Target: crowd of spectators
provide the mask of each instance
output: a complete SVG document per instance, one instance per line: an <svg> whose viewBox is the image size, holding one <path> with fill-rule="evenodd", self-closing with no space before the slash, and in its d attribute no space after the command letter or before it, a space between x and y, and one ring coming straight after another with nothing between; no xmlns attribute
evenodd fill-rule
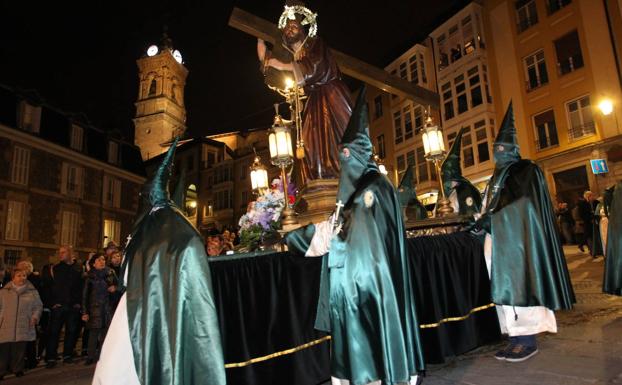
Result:
<svg viewBox="0 0 622 385"><path fill-rule="evenodd" d="M237 245L239 244L239 239L237 231L231 228L224 228L220 231L212 229L206 239L206 248L208 256L226 255L232 253Z"/></svg>
<svg viewBox="0 0 622 385"><path fill-rule="evenodd" d="M599 249L594 247L595 236L598 232L597 225L600 218L600 214L597 209L599 205L600 201L591 191L586 191L578 196L571 210L568 203L562 200L558 200L556 212L558 225L561 237L563 243L569 245L576 245L581 252L589 252L593 257L598 257Z"/></svg>
<svg viewBox="0 0 622 385"><path fill-rule="evenodd" d="M86 357L84 364L90 365L96 362L108 327L124 290L118 285L122 259L121 250L111 241L102 253L93 253L83 262L76 258L70 245L62 245L55 256L49 259L58 262L45 265L40 271L35 271L31 262L26 260L18 261L14 268L5 271L0 292L0 317L3 321L0 325L0 380L9 372L21 377L28 369L36 367L41 360L45 360L47 369L55 367L60 360L67 364L72 363L80 356ZM61 355L58 350L61 338L63 343ZM76 350L79 340L81 350Z"/></svg>

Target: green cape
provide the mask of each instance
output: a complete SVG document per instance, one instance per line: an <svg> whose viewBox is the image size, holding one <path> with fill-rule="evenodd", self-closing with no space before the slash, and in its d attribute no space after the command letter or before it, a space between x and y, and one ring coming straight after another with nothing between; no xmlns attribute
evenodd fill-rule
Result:
<svg viewBox="0 0 622 385"><path fill-rule="evenodd" d="M603 291L606 293L622 296L622 182L618 182L612 193L610 193L611 198L606 200L610 202L608 210L608 215L607 248L606 252Z"/></svg>
<svg viewBox="0 0 622 385"><path fill-rule="evenodd" d="M197 384L224 385L226 381L220 335L211 284L211 277L202 237L181 212L174 206L169 197L167 185L176 142L174 142L155 176L147 185L150 193L143 192L143 207L125 252L125 262L128 270L127 291L127 305L129 329L137 375L142 384L157 384L178 385Z"/></svg>
<svg viewBox="0 0 622 385"><path fill-rule="evenodd" d="M562 247L557 230L555 217L545 178L540 168L530 160L519 160L496 170L488 185L497 187L492 189L493 196L487 209L489 213L492 239L492 257L491 278L493 303L514 306L544 306L552 310L570 309L575 299Z"/></svg>

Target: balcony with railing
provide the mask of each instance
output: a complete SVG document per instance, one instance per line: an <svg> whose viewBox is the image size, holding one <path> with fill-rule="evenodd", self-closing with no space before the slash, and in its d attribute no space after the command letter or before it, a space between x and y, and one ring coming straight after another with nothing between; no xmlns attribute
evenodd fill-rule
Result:
<svg viewBox="0 0 622 385"><path fill-rule="evenodd" d="M568 133L570 140L576 140L588 136L595 135L596 132L595 127L595 121L591 121L582 124L573 126L569 128Z"/></svg>

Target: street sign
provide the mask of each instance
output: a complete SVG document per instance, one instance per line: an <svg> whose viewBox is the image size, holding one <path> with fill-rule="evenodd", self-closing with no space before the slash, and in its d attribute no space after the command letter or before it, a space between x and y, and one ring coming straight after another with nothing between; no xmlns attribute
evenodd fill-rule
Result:
<svg viewBox="0 0 622 385"><path fill-rule="evenodd" d="M590 161L593 174L601 174L608 173L608 167L605 159L592 159Z"/></svg>

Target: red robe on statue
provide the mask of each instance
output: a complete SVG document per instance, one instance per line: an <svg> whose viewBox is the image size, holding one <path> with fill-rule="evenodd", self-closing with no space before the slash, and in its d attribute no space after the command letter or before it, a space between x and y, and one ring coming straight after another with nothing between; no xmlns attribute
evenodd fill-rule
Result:
<svg viewBox="0 0 622 385"><path fill-rule="evenodd" d="M307 39L298 59L294 61L294 74L299 85L302 85L308 98L305 105L302 118L302 137L304 141L305 155L301 162L301 172L304 183L315 179L339 178L339 144L352 112L352 103L349 90L341 78L341 73L329 49L319 37Z"/></svg>

